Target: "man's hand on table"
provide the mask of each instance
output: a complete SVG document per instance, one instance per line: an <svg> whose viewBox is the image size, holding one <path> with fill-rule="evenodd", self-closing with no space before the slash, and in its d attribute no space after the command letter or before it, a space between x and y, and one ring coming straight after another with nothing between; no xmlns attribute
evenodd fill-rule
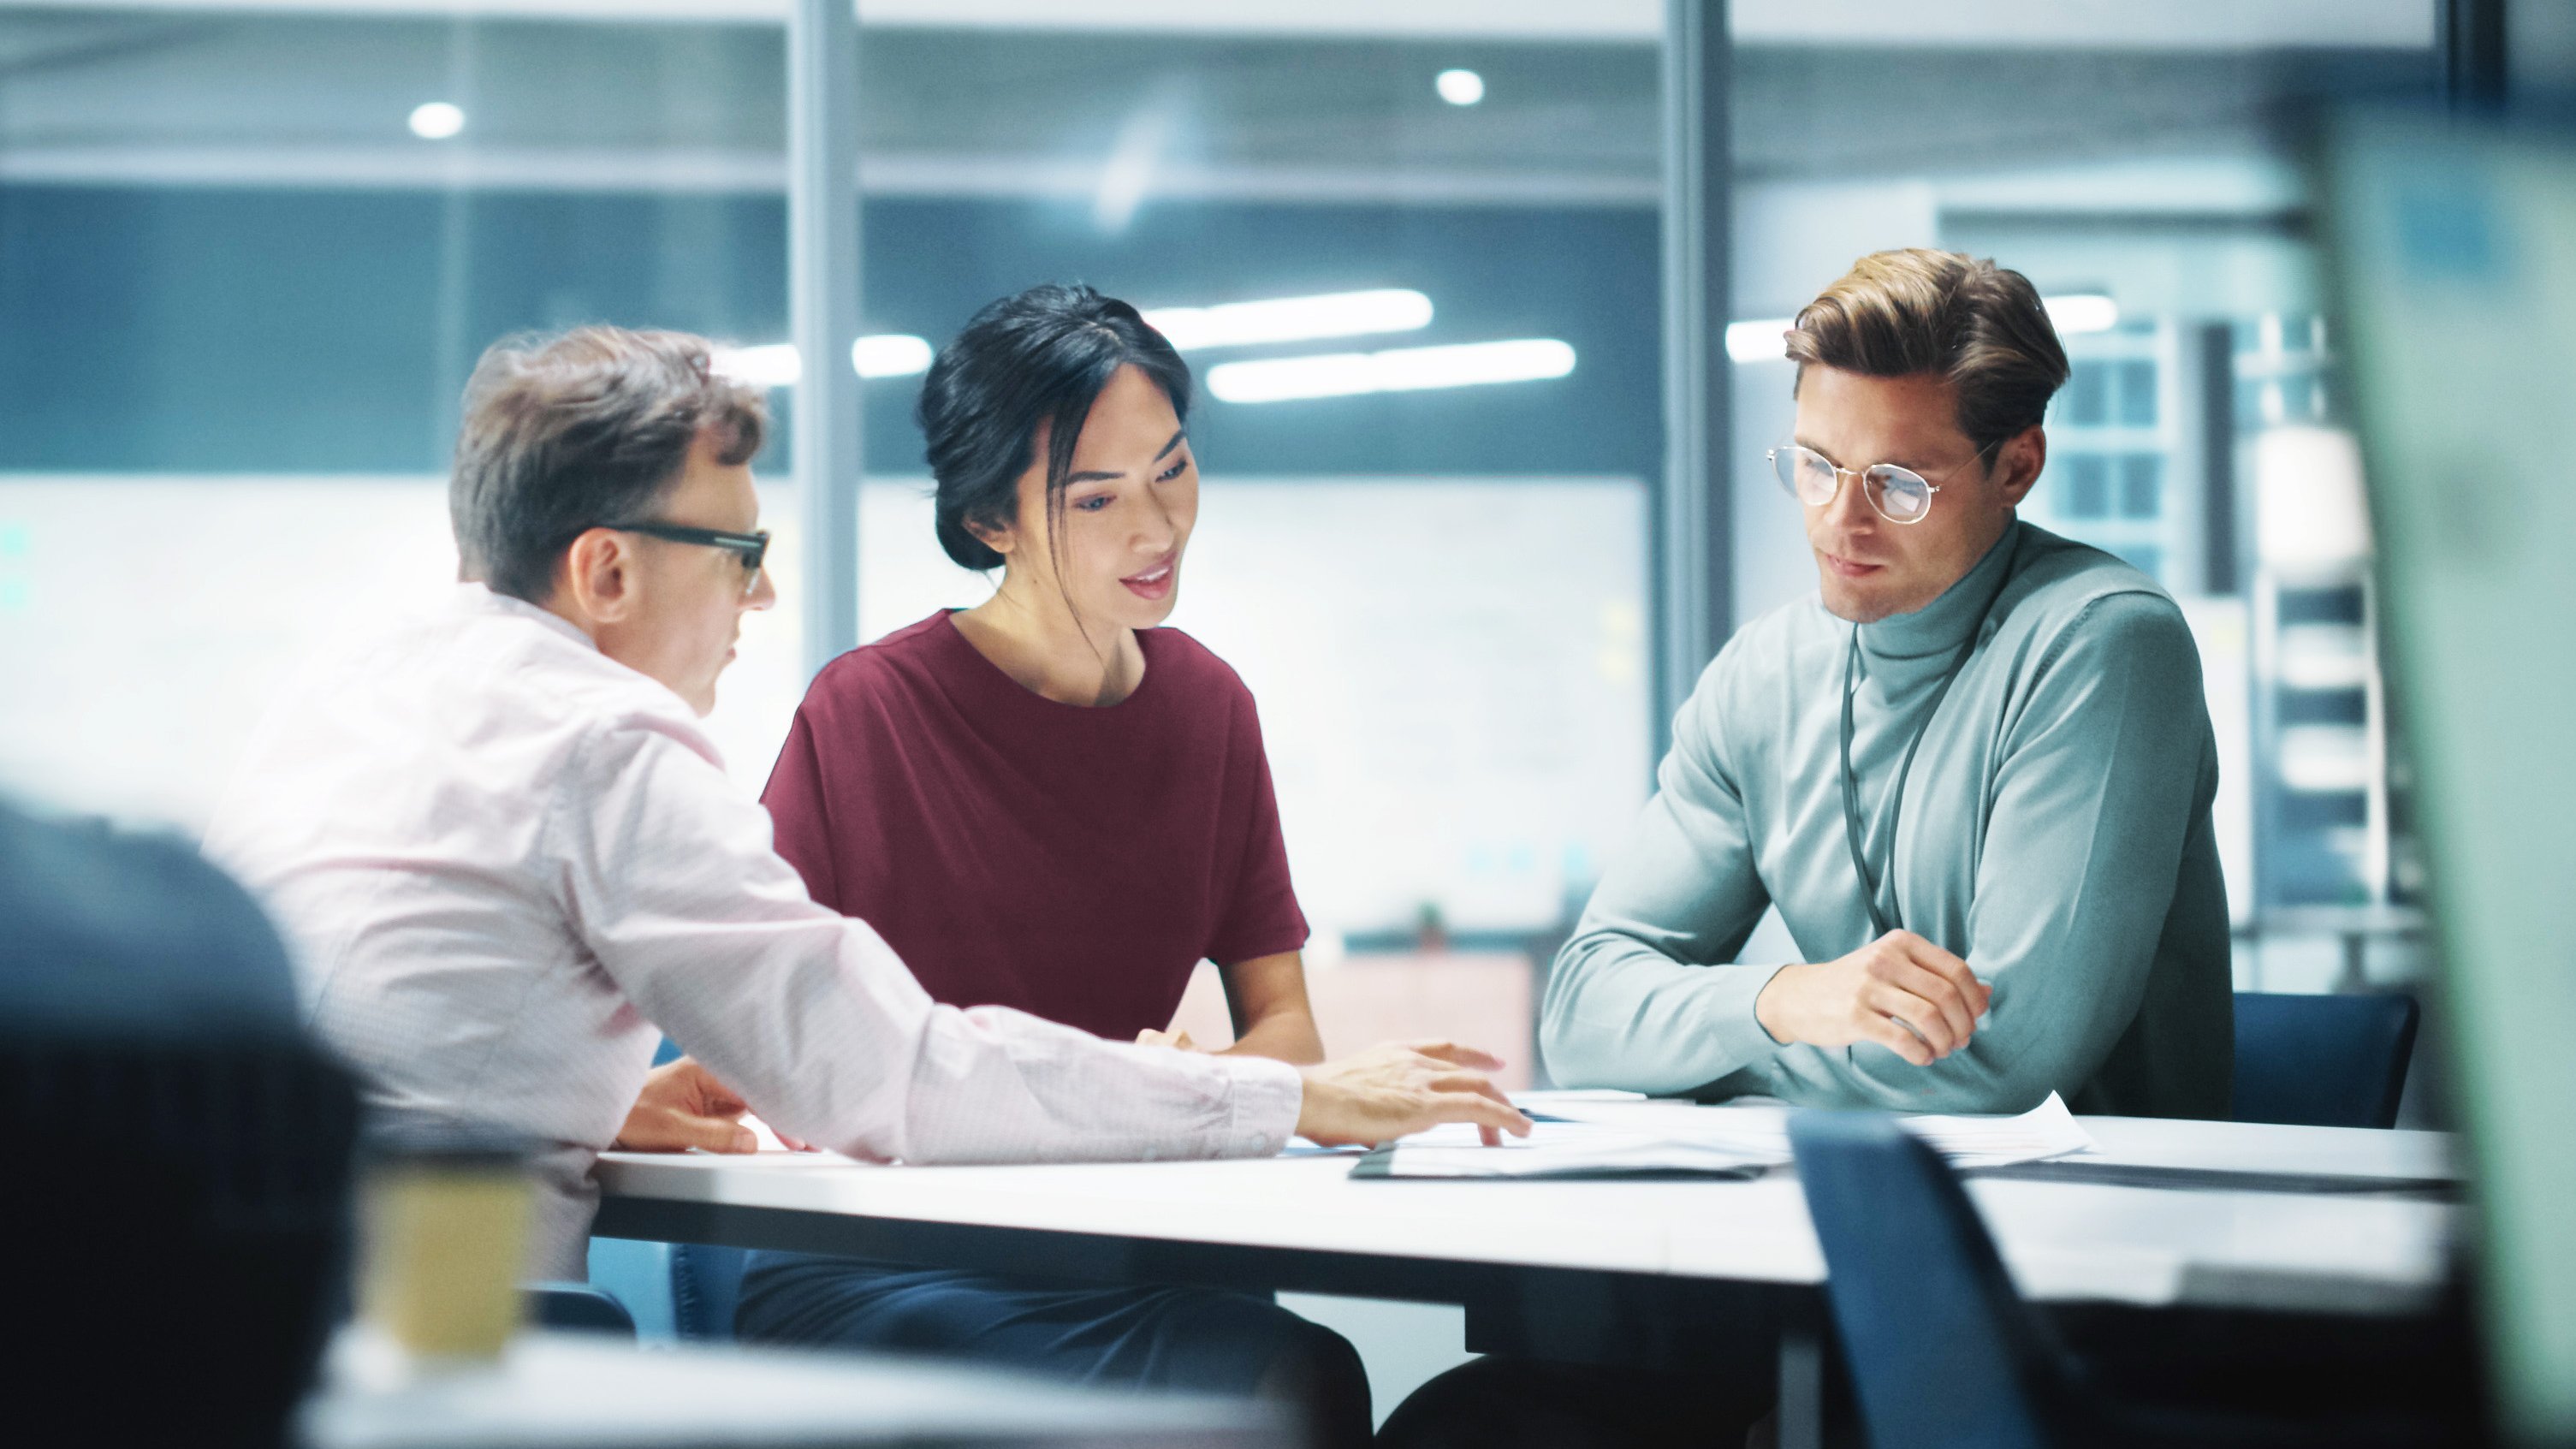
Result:
<svg viewBox="0 0 2576 1449"><path fill-rule="evenodd" d="M683 1057L652 1071L612 1146L618 1150L675 1152L696 1148L719 1153L751 1153L758 1150L758 1137L742 1119L749 1109L745 1101L691 1058ZM780 1135L782 1144L803 1151L806 1145Z"/></svg>
<svg viewBox="0 0 2576 1449"><path fill-rule="evenodd" d="M1867 1041L1882 1044L1916 1066L1930 1065L1966 1044L1991 1002L1992 985L1977 979L1964 960L1910 931L1897 930L1842 958L1827 962L1794 964L1780 969L1758 995L1754 1006L1757 1021L1776 1041L1832 1047Z"/></svg>
<svg viewBox="0 0 2576 1449"><path fill-rule="evenodd" d="M1446 1042L1381 1045L1355 1056L1302 1069L1305 1084L1296 1133L1323 1146L1376 1145L1444 1123L1476 1123L1487 1146L1497 1144L1501 1131L1526 1136L1533 1125L1483 1073L1502 1067L1502 1060L1477 1049Z"/></svg>

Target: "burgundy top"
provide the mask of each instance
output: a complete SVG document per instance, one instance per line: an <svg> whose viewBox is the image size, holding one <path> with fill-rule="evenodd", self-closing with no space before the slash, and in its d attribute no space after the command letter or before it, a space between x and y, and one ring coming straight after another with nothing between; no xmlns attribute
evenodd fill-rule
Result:
<svg viewBox="0 0 2576 1449"><path fill-rule="evenodd" d="M1230 964L1302 948L1308 928L1292 892L1279 819L1251 692L1225 663L1188 635L1166 627L1137 633L1147 671L1131 696L1113 707L1067 706L1029 691L980 654L943 612L835 659L816 678L799 710L763 797L775 823L776 844L820 903L871 923L942 1003L1010 1006L1115 1039L1168 1025L1198 960Z"/></svg>

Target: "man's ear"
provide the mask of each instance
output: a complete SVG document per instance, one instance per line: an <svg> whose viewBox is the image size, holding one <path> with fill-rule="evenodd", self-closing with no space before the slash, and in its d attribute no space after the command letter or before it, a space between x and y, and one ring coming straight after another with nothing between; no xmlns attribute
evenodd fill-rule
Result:
<svg viewBox="0 0 2576 1449"><path fill-rule="evenodd" d="M2033 488L2044 470L2047 452L2045 434L2040 426L2034 425L2004 443L1998 451L1997 476L2000 494L2008 507L2018 507Z"/></svg>
<svg viewBox="0 0 2576 1449"><path fill-rule="evenodd" d="M582 533L567 550L559 574L559 588L581 616L596 623L617 623L636 607L637 556L627 536L611 529L595 528Z"/></svg>

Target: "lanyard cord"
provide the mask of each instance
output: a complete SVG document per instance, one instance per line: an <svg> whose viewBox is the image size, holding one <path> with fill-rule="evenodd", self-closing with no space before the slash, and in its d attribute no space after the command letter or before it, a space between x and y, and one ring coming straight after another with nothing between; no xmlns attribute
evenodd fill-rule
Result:
<svg viewBox="0 0 2576 1449"><path fill-rule="evenodd" d="M2007 559L2005 579L1942 678L1904 754L1889 802L1888 876L1875 878L1866 861L1856 781L1851 752L1855 734L1854 709L1860 653L1859 624L1854 624L1847 653L1840 730L1840 779L1849 851L1875 931L1879 937L1903 926L1901 907L1893 900L1883 909L1879 899L1881 884L1892 882L1897 835L1905 789L1916 754L1943 700L1979 643L2014 574L2020 540L2017 532L2012 553Z"/></svg>

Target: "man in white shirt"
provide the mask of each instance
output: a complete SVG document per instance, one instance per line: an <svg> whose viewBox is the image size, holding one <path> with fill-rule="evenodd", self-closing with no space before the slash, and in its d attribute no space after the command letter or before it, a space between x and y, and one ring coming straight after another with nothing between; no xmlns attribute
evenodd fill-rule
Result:
<svg viewBox="0 0 2576 1449"><path fill-rule="evenodd" d="M1377 1142L1446 1121L1525 1133L1529 1124L1481 1074L1494 1059L1447 1043L1387 1048L1316 1068L1110 1042L1012 1010L936 1005L871 928L817 906L771 844L767 814L729 778L696 720L710 709L744 612L772 604L749 464L766 426L758 395L711 370L708 344L689 336L590 327L539 345L495 347L470 382L450 499L466 579L442 610L330 652L274 704L207 836L206 849L262 896L297 949L303 1002L318 1032L360 1072L373 1111L394 1123L500 1125L536 1141L545 1193L535 1270L580 1278L595 1159L633 1109L664 1030L706 1064L661 1077L639 1123L725 1103L709 1072L784 1133L865 1158L923 1163L1266 1156L1297 1134L1326 1143Z"/></svg>

